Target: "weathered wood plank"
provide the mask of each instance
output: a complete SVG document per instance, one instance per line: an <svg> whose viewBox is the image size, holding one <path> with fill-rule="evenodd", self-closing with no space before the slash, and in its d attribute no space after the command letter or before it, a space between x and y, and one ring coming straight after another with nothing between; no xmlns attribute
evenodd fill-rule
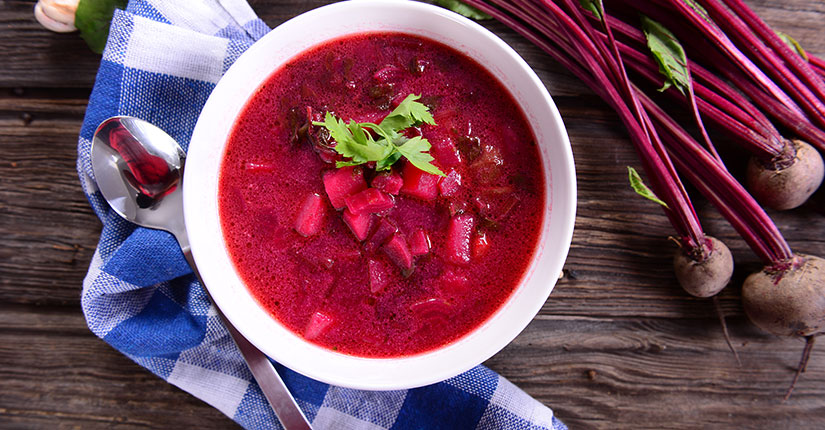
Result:
<svg viewBox="0 0 825 430"><path fill-rule="evenodd" d="M793 397L786 403L780 403L803 345L800 341L763 335L741 318L731 320L731 331L744 363L740 369L734 361L714 321L612 318L565 318L549 316L537 318L514 342L485 363L552 408L573 428L614 428L638 422L640 428L706 428L716 426L816 428L825 424L825 351L815 350L807 373L802 378ZM43 425L58 419L62 425L167 428L192 425L201 428L227 428L229 421L214 410L149 374L88 333L82 316L70 309L7 305L0 307L0 385L0 420L10 424Z"/></svg>
<svg viewBox="0 0 825 430"><path fill-rule="evenodd" d="M536 318L518 338L486 364L538 399L553 407L557 415L572 428L648 428L653 429L686 428L824 428L825 418L825 351L815 351L807 372L802 377L792 398L786 403L781 402L801 353L803 341L764 335L742 318L730 320L732 336L742 358L743 366L739 367L728 349L715 322L711 320L614 319L576 318L565 319L550 316Z"/></svg>
<svg viewBox="0 0 825 430"><path fill-rule="evenodd" d="M1 428L113 428L117 429L150 428L231 428L236 426L218 411L148 372L98 339L87 330L82 314L72 307L42 307L1 305L0 310L0 422Z"/></svg>
<svg viewBox="0 0 825 430"><path fill-rule="evenodd" d="M95 247L101 224L93 214L81 190L75 167L77 155L77 137L87 101L88 90L34 91L0 91L0 184L0 254L0 302L17 303L69 304L78 306L80 286Z"/></svg>

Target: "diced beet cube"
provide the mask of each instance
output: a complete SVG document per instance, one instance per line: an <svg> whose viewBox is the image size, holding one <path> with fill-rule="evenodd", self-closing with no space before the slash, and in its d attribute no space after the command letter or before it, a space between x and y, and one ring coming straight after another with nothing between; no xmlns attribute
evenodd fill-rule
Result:
<svg viewBox="0 0 825 430"><path fill-rule="evenodd" d="M370 292L374 294L383 291L389 283L390 279L390 274L389 269L386 264L380 261L371 259L368 263L368 268L370 284Z"/></svg>
<svg viewBox="0 0 825 430"><path fill-rule="evenodd" d="M424 319L446 319L451 315L453 306L444 299L439 297L435 297L422 300L415 303L410 306L410 310L418 317Z"/></svg>
<svg viewBox="0 0 825 430"><path fill-rule="evenodd" d="M411 236L409 242L411 252L414 256L418 256L426 254L430 251L431 245L430 239L425 230L421 229L417 229Z"/></svg>
<svg viewBox="0 0 825 430"><path fill-rule="evenodd" d="M455 264L464 265L469 264L471 257L471 239L475 223L474 217L470 214L461 214L453 217L449 222L446 247L447 253L446 257L448 261Z"/></svg>
<svg viewBox="0 0 825 430"><path fill-rule="evenodd" d="M306 197L296 218L294 229L303 236L307 237L318 233L322 227L325 216L326 208L323 200L320 195L313 193Z"/></svg>
<svg viewBox="0 0 825 430"><path fill-rule="evenodd" d="M358 240L362 241L366 239L369 233L370 228L372 224L372 214L368 213L362 213L355 216L349 209L345 209L342 216L343 220L351 230Z"/></svg>
<svg viewBox="0 0 825 430"><path fill-rule="evenodd" d="M367 186L363 176L363 172L361 168L357 166L349 166L338 169L336 169L324 175L323 180L326 193L335 209L343 209L346 205L345 199L350 196L365 190Z"/></svg>
<svg viewBox="0 0 825 430"><path fill-rule="evenodd" d="M397 196L404 182L400 174L394 170L381 171L373 178L371 183L372 187L376 188L384 192Z"/></svg>
<svg viewBox="0 0 825 430"><path fill-rule="evenodd" d="M358 193L350 196L345 199L346 206L352 214L356 215L366 213L374 213L383 211L394 207L394 202L389 195L375 188L368 188Z"/></svg>
<svg viewBox="0 0 825 430"><path fill-rule="evenodd" d="M430 154L434 157L438 164L444 167L454 167L460 165L462 161L460 153L450 137L439 139L430 140L431 144Z"/></svg>
<svg viewBox="0 0 825 430"><path fill-rule="evenodd" d="M448 269L440 276L439 281L441 290L446 293L459 294L463 293L469 285L469 281L466 275L457 272L451 269Z"/></svg>
<svg viewBox="0 0 825 430"><path fill-rule="evenodd" d="M320 311L316 311L310 318L304 331L304 337L309 340L312 340L317 338L325 332L331 325L335 321L332 317Z"/></svg>
<svg viewBox="0 0 825 430"><path fill-rule="evenodd" d="M472 249L472 254L474 258L480 257L486 255L490 248L490 243L487 236L486 232L482 231L478 231L475 235L473 240Z"/></svg>
<svg viewBox="0 0 825 430"><path fill-rule="evenodd" d="M406 272L412 269L413 260L413 256L403 235L399 233L395 233L384 245L382 249L387 255L393 263Z"/></svg>
<svg viewBox="0 0 825 430"><path fill-rule="evenodd" d="M406 163L402 174L404 182L400 193L424 200L434 200L438 194L438 186L439 176L427 173L419 169L410 163Z"/></svg>
<svg viewBox="0 0 825 430"><path fill-rule="evenodd" d="M454 196L458 192L461 187L462 183L461 175L456 171L452 170L438 183L438 187L441 195L446 196Z"/></svg>
<svg viewBox="0 0 825 430"><path fill-rule="evenodd" d="M396 224L387 218L381 217L375 230L365 243L364 246L365 251L369 253L374 252L391 238L398 230Z"/></svg>

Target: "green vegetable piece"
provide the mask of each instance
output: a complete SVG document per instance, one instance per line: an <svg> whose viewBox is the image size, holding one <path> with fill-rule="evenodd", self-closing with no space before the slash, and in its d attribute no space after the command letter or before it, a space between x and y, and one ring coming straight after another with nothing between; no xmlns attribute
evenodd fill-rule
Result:
<svg viewBox="0 0 825 430"><path fill-rule="evenodd" d="M80 36L84 39L92 51L99 54L103 52L108 37L110 25L115 9L125 9L129 0L80 0L75 13L75 25L80 32Z"/></svg>
<svg viewBox="0 0 825 430"><path fill-rule="evenodd" d="M665 91L672 85L684 95L689 91L690 81L690 76L687 64L687 58L684 49L674 35L660 23L643 15L641 17L642 25L647 41L647 45L659 67L660 73L664 75L665 79L663 86L659 91Z"/></svg>
<svg viewBox="0 0 825 430"><path fill-rule="evenodd" d="M782 32L776 31L776 34L795 52L799 55L806 61L808 61L808 57L807 54L801 46L797 41L787 34Z"/></svg>
<svg viewBox="0 0 825 430"><path fill-rule="evenodd" d="M579 0L580 5L585 9L593 13L595 17L597 17L601 21L603 21L603 5L601 0Z"/></svg>
<svg viewBox="0 0 825 430"><path fill-rule="evenodd" d="M632 167L628 166L629 180L631 186L636 193L669 209L668 205L660 199L645 185L637 171Z"/></svg>
<svg viewBox="0 0 825 430"><path fill-rule="evenodd" d="M459 0L436 0L436 4L447 9L474 20L489 20L493 17L481 11L474 7L468 5Z"/></svg>
<svg viewBox="0 0 825 430"><path fill-rule="evenodd" d="M358 165L370 162L376 162L376 171L388 169L403 156L418 168L426 172L442 176L446 176L443 172L431 163L434 159L428 152L432 145L427 140L419 136L410 139L399 132L405 129L422 124L436 124L426 105L417 102L421 95L410 94L378 124L370 123L357 123L352 119L348 124L327 111L323 122L314 121L313 125L325 127L336 142L335 151L350 160L337 162L336 167ZM365 129L373 130L380 138L376 140Z"/></svg>

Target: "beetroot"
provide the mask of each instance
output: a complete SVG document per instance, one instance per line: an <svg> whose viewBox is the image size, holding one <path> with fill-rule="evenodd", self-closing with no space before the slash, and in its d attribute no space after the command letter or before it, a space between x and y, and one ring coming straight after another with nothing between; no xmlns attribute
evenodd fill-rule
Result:
<svg viewBox="0 0 825 430"><path fill-rule="evenodd" d="M419 228L412 234L409 240L410 249L413 255L416 256L424 255L430 252L431 245L430 238L424 229Z"/></svg>
<svg viewBox="0 0 825 430"><path fill-rule="evenodd" d="M761 203L776 210L786 210L795 208L801 205L815 192L822 182L825 171L822 157L810 144L794 139L793 144L793 151L794 155L789 165L777 167L765 165L752 156L749 162L746 177L747 186L756 199Z"/></svg>
<svg viewBox="0 0 825 430"><path fill-rule="evenodd" d="M448 137L438 139L433 139L429 140L432 145L430 151L431 154L439 165L446 168L455 167L461 164L462 160L459 152L452 140Z"/></svg>
<svg viewBox="0 0 825 430"><path fill-rule="evenodd" d="M423 200L434 200L438 194L438 190L437 186L439 181L439 176L427 173L419 169L410 163L406 163L402 173L404 183L400 191L403 194Z"/></svg>
<svg viewBox="0 0 825 430"><path fill-rule="evenodd" d="M734 264L731 252L725 244L717 239L706 235L705 254L699 258L687 254L682 250L676 253L674 260L674 269L677 280L684 290L696 297L706 298L714 296L720 292L730 281L733 271Z"/></svg>
<svg viewBox="0 0 825 430"><path fill-rule="evenodd" d="M390 209L394 206L394 202L389 195L375 188L369 188L345 198L345 202L348 209L352 214L357 215L365 213L375 213L384 211Z"/></svg>
<svg viewBox="0 0 825 430"><path fill-rule="evenodd" d="M378 260L371 259L368 263L368 269L370 285L370 292L374 294L378 293L384 290L389 283L390 277L389 269L386 264Z"/></svg>
<svg viewBox="0 0 825 430"><path fill-rule="evenodd" d="M490 244L486 232L482 231L478 231L474 236L472 246L472 254L473 258L478 258L483 256L487 254L490 249Z"/></svg>
<svg viewBox="0 0 825 430"><path fill-rule="evenodd" d="M795 375L785 395L785 401L789 398L801 373L805 371L816 336L825 333L825 282L825 259L810 255L797 254L787 261L764 267L762 271L751 274L745 281L742 288L742 301L745 312L752 322L765 331L782 336L805 336L806 344Z"/></svg>
<svg viewBox="0 0 825 430"><path fill-rule="evenodd" d="M328 172L324 175L323 180L326 193L333 207L338 210L343 209L346 205L345 199L350 196L365 190L367 186L363 176L363 172L361 168L357 166L348 166Z"/></svg>
<svg viewBox="0 0 825 430"><path fill-rule="evenodd" d="M797 254L784 268L768 267L749 276L745 281L742 288L742 300L745 312L753 323L764 330L777 335L790 336L810 336L825 333L825 285L822 281L825 277L825 260L819 257Z"/></svg>
<svg viewBox="0 0 825 430"><path fill-rule="evenodd" d="M364 244L364 250L369 253L374 252L393 236L399 230L395 223L387 218L381 217L375 230L369 238Z"/></svg>
<svg viewBox="0 0 825 430"><path fill-rule="evenodd" d="M394 170L388 170L377 173L371 182L371 186L389 194L398 195L401 188L404 182L400 174Z"/></svg>
<svg viewBox="0 0 825 430"><path fill-rule="evenodd" d="M468 265L471 258L471 248L470 244L475 222L474 216L468 214L455 215L451 220L448 227L446 249L447 253L446 257L449 262L460 265Z"/></svg>
<svg viewBox="0 0 825 430"><path fill-rule="evenodd" d="M306 197L296 218L294 229L303 236L307 237L318 233L322 227L325 216L326 208L323 200L320 195L313 193Z"/></svg>
<svg viewBox="0 0 825 430"><path fill-rule="evenodd" d="M406 240L401 233L396 232L383 246L382 248L384 252L390 259L394 263L404 272L405 277L410 275L413 264L413 257Z"/></svg>
<svg viewBox="0 0 825 430"><path fill-rule="evenodd" d="M328 330L334 321L332 317L320 311L316 311L310 318L304 330L304 337L309 340L315 339L317 338Z"/></svg>
<svg viewBox="0 0 825 430"><path fill-rule="evenodd" d="M342 216L343 220L347 225L359 241L364 241L367 237L372 224L372 214L368 213L362 213L355 216L349 209L345 209Z"/></svg>
<svg viewBox="0 0 825 430"><path fill-rule="evenodd" d="M460 190L461 186L461 175L456 171L452 169L438 184L439 191L442 196L454 196Z"/></svg>

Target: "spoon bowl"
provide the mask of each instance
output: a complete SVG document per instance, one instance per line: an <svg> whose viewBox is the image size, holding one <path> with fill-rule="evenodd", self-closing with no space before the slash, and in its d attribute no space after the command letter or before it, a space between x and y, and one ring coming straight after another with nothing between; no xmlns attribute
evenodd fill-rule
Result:
<svg viewBox="0 0 825 430"><path fill-rule="evenodd" d="M150 123L133 117L118 116L110 118L101 123L94 135L91 157L94 176L101 192L114 211L126 219L144 227L166 230L178 237L186 232L182 220L182 186L183 168L186 154L174 139L162 130Z"/></svg>
<svg viewBox="0 0 825 430"><path fill-rule="evenodd" d="M204 284L194 263L184 222L182 185L183 171L186 154L176 141L161 129L145 121L132 117L119 116L110 118L101 123L94 134L91 151L92 168L97 186L114 211L127 220L144 227L167 231L175 236L187 261L198 278ZM237 331L216 305L218 315L235 342L264 394L286 430L301 430L311 428L306 419L268 358Z"/></svg>

